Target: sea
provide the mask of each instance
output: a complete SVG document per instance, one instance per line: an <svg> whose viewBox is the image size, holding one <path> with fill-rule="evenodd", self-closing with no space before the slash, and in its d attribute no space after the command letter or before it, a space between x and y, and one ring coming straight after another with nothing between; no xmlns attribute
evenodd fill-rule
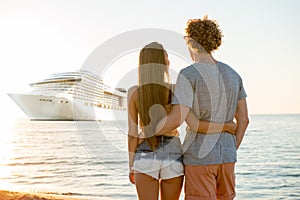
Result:
<svg viewBox="0 0 300 200"><path fill-rule="evenodd" d="M0 131L0 189L7 190L68 195L81 198L94 200L132 200L137 199L135 187L128 181L127 128L126 121L112 122L66 121L32 121L22 118L13 120L12 125ZM276 200L282 199L293 200L300 199L300 115L250 115L250 123L241 146L238 151L238 161L236 165L236 199L249 200ZM182 142L184 138L184 126L180 130ZM180 199L184 199L183 191Z"/></svg>

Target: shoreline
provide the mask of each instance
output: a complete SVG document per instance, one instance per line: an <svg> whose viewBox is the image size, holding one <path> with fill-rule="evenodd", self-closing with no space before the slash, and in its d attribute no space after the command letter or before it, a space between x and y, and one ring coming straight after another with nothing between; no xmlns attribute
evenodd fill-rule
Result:
<svg viewBox="0 0 300 200"><path fill-rule="evenodd" d="M71 196L73 195L65 195L41 193L29 192L21 192L4 190L0 190L0 199L3 200L85 200L82 198L77 198Z"/></svg>

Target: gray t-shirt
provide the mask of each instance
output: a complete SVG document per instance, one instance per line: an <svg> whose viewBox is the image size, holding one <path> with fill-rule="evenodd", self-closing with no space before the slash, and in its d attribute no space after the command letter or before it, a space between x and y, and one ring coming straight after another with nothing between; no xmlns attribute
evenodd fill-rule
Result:
<svg viewBox="0 0 300 200"><path fill-rule="evenodd" d="M229 66L221 62L217 62L217 64L212 64L196 63L180 71L175 88L172 104L179 104L189 107L194 112L198 119L216 122L228 122L233 120L235 115L238 101L244 98L247 96L243 86L242 80L238 74ZM201 134L190 131L188 131L183 144L184 164L191 165L203 165L218 164L232 162L236 162L236 140L235 136L225 132L213 134Z"/></svg>

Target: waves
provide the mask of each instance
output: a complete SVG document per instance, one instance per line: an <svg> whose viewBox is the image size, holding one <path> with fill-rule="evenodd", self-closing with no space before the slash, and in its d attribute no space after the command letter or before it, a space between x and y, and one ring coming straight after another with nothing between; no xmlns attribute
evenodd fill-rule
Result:
<svg viewBox="0 0 300 200"><path fill-rule="evenodd" d="M245 136L245 138L238 152L238 161L236 169L237 179L237 186L238 196L242 199L298 199L300 195L300 153L300 148L298 136L300 132L299 126L295 126L296 122L300 123L300 115L291 115L267 116L269 115L260 116L252 116L251 125Z"/></svg>
<svg viewBox="0 0 300 200"><path fill-rule="evenodd" d="M0 144L1 149L0 158L0 185L11 185L21 190L39 191L53 194L78 196L96 200L111 199L125 200L137 198L135 188L128 180L127 143L125 130L127 124L118 124L123 128L119 131L112 122L98 122L96 126L87 122L82 122L80 127L72 122L45 122L22 121L18 122L11 135L10 133ZM244 140L238 152L238 161L236 165L237 187L237 199L257 199L261 200L276 199L300 199L300 142L299 138L300 128L300 115L286 116L279 116L251 116L251 123Z"/></svg>

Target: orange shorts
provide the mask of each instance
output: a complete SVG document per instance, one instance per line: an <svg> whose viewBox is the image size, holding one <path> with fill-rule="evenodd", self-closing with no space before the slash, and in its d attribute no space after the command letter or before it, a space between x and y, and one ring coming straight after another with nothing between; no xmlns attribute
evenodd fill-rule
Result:
<svg viewBox="0 0 300 200"><path fill-rule="evenodd" d="M234 171L235 163L227 163L225 164L221 164L202 166L197 166L185 165L185 200L217 200L215 199L222 200L230 200L234 199L235 195L235 175Z"/></svg>

